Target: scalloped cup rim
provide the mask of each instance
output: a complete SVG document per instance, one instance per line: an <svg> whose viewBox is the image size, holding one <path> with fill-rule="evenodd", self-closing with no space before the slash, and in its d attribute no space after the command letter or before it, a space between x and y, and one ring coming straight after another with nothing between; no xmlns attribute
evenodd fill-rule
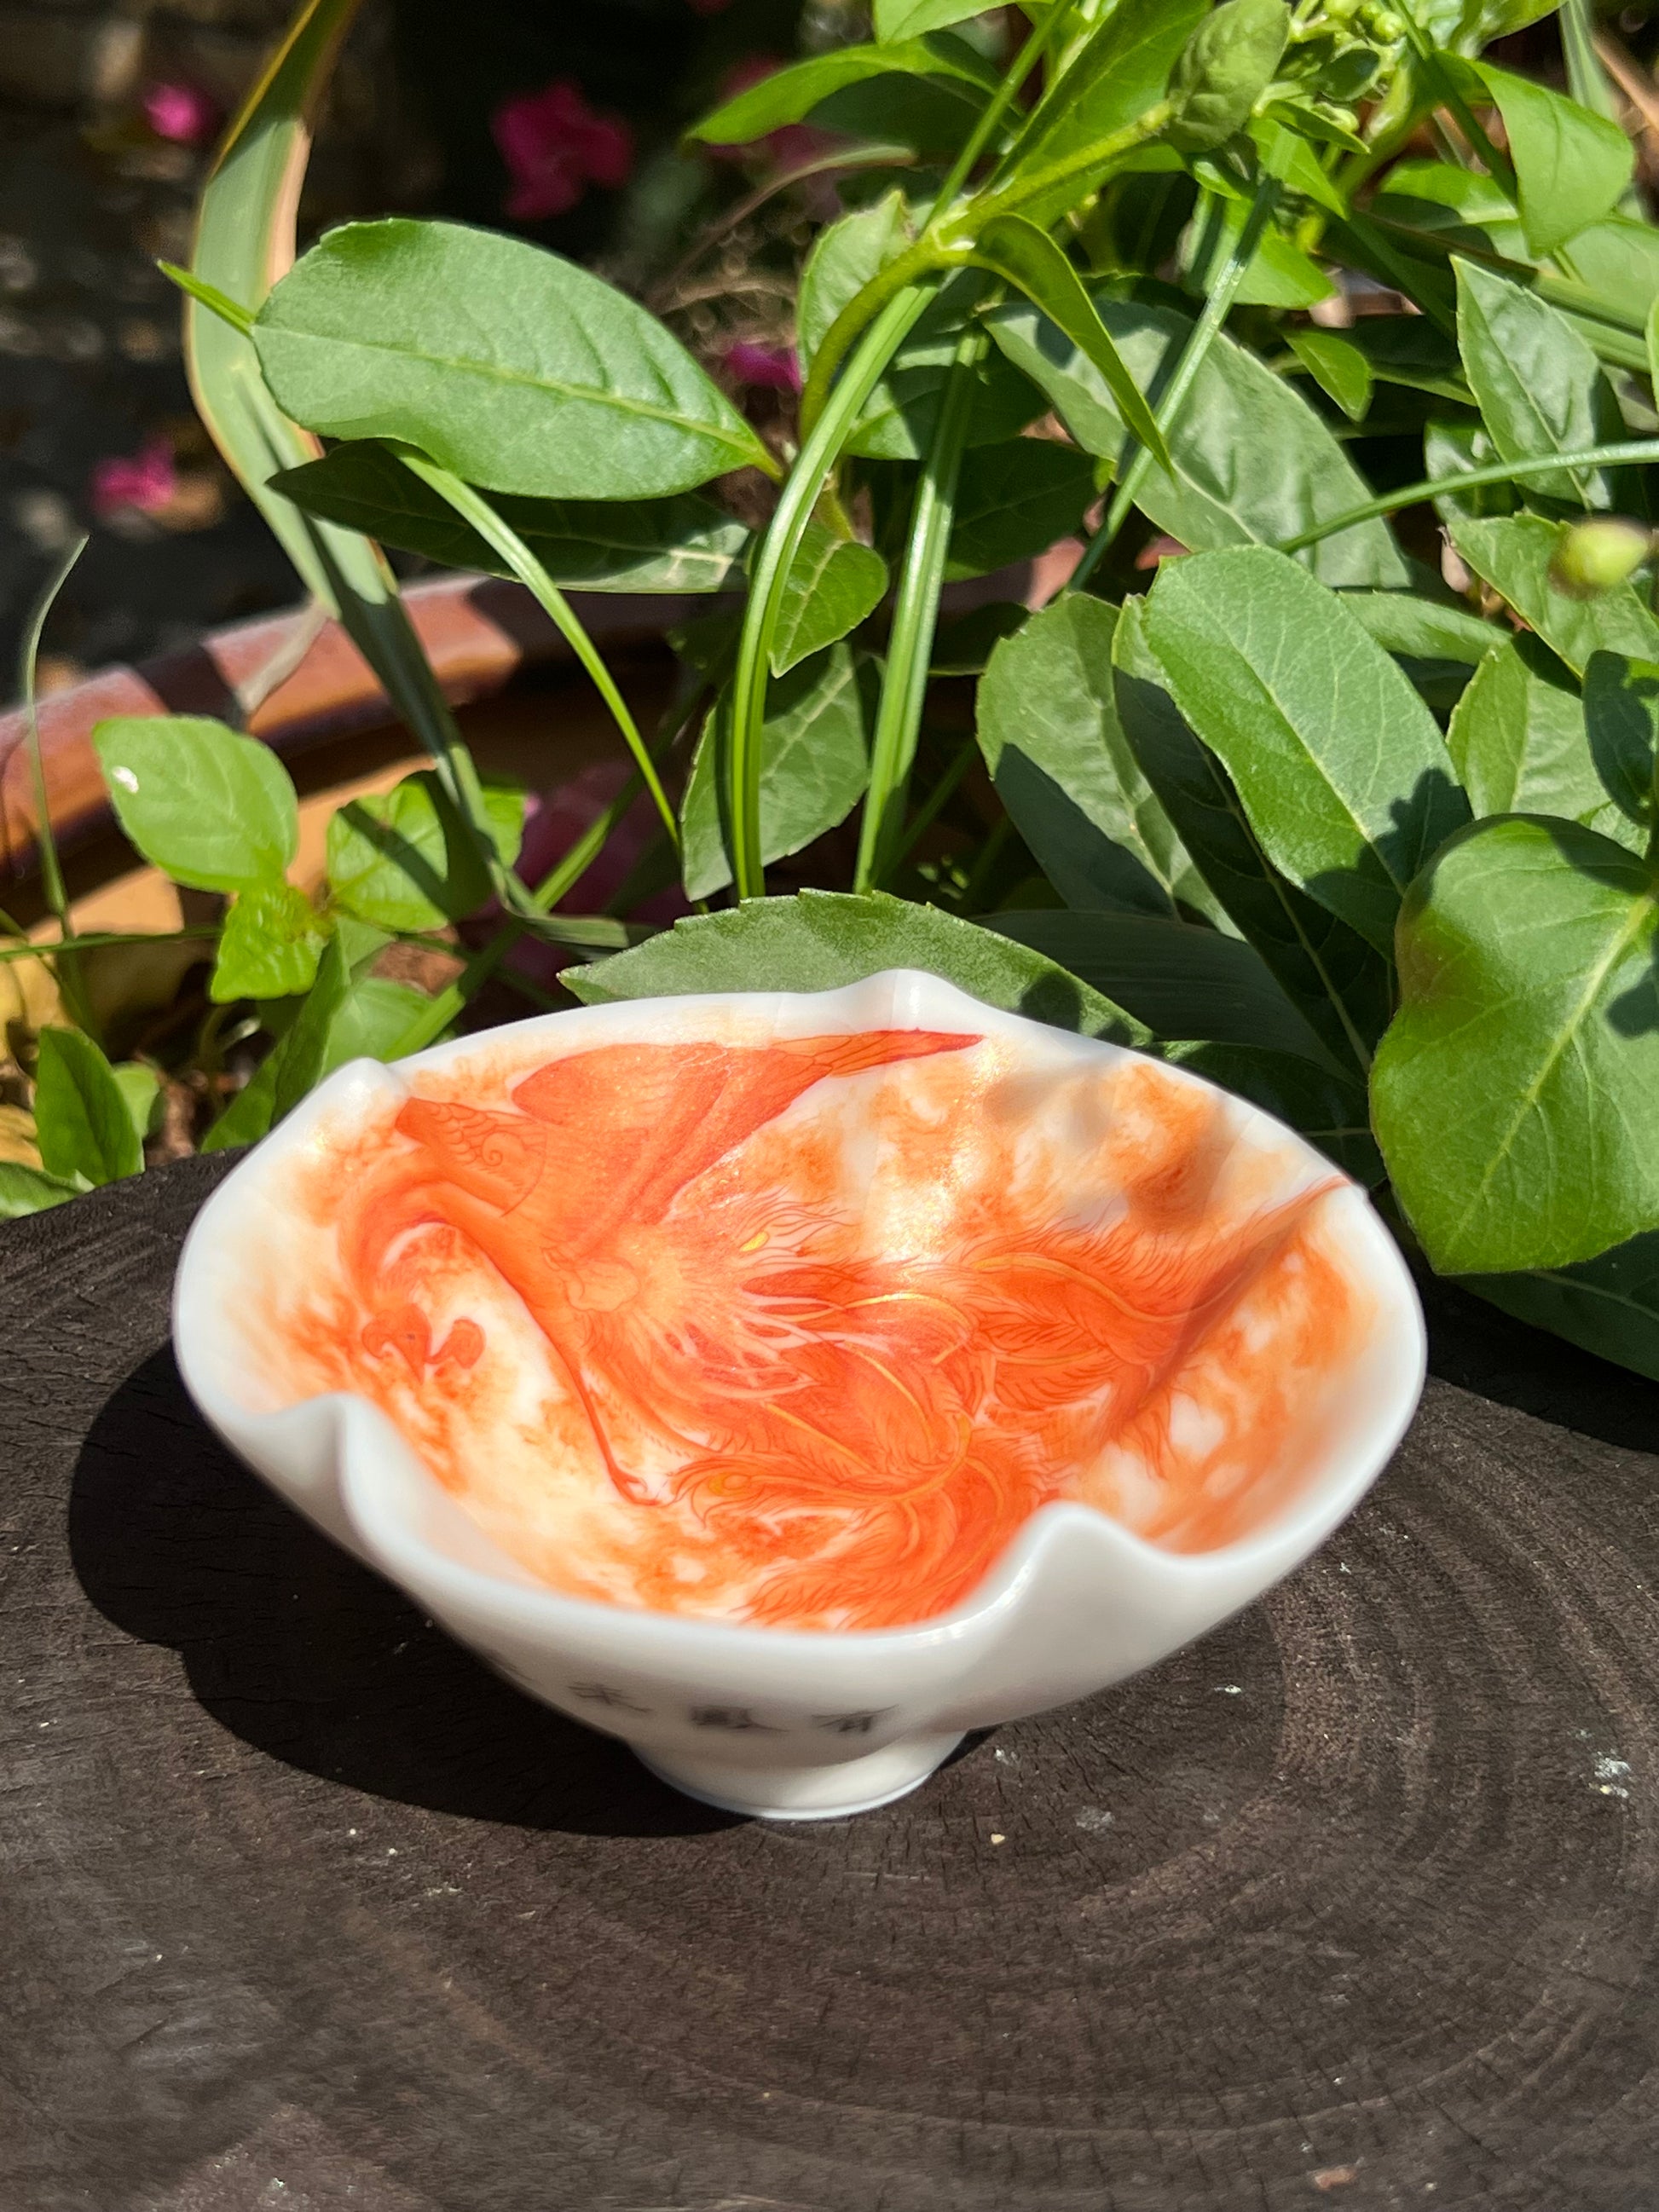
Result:
<svg viewBox="0 0 1659 2212"><path fill-rule="evenodd" d="M1052 1500L1034 1511L968 1596L947 1612L902 1626L802 1630L664 1612L580 1598L535 1581L470 1521L467 1548L500 1559L500 1571L459 1559L421 1529L421 1503L461 1512L384 1413L356 1393L325 1393L272 1413L256 1413L236 1401L198 1316L198 1299L211 1296L207 1262L250 1197L355 1082L407 1082L406 1071L447 1066L478 1054L501 1036L636 1027L651 1007L671 1006L692 1023L703 1009L729 1011L733 997L759 1006L811 1005L848 1025L921 1026L918 1002L932 1004L928 1021L970 1018L993 1031L1035 1034L1090 1056L1122 1057L1127 1048L1050 1028L987 1006L933 975L897 969L824 992L714 994L610 1002L542 1016L432 1048L392 1066L356 1060L336 1071L236 1166L208 1200L185 1237L174 1288L173 1330L178 1364L188 1390L210 1423L245 1457L261 1437L273 1443L324 1416L343 1513L362 1555L396 1581L439 1589L470 1615L488 1613L520 1636L591 1642L626 1625L626 1639L643 1662L658 1651L683 1665L695 1652L713 1663L750 1662L763 1652L805 1657L839 1644L875 1656L969 1643L1013 1614L1056 1549L1079 1540L1108 1549L1145 1589L1159 1587L1207 1615L1205 1593L1220 1584L1231 1598L1212 1618L1223 1618L1297 1565L1348 1516L1388 1462L1413 1416L1426 1371L1426 1339L1420 1307L1405 1261L1360 1186L1346 1178L1335 1198L1348 1216L1342 1236L1363 1279L1388 1309L1375 1334L1388 1351L1376 1405L1360 1443L1333 1448L1279 1516L1239 1540L1206 1551L1176 1552L1150 1543L1097 1508L1075 1500ZM364 1420L415 1469L432 1496L418 1502L362 1450ZM1324 1170L1330 1164L1296 1133L1246 1100L1233 1100L1242 1114L1269 1126ZM1158 1063L1172 1079L1212 1091L1207 1080L1176 1066Z"/></svg>

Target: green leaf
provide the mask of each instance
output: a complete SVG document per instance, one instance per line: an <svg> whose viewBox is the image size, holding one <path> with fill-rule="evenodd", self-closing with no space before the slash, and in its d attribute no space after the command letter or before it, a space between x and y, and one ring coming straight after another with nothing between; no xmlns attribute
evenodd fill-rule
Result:
<svg viewBox="0 0 1659 2212"><path fill-rule="evenodd" d="M1468 378L1499 458L1516 460L1618 441L1625 434L1617 398L1589 346L1556 311L1535 294L1494 272L1455 258L1460 345ZM1531 493L1583 507L1605 508L1620 503L1607 471L1580 467L1530 477L1520 488L1524 497Z"/></svg>
<svg viewBox="0 0 1659 2212"><path fill-rule="evenodd" d="M293 997L310 988L330 930L303 893L284 881L258 886L240 895L227 915L209 986L209 997L221 1005L245 998L276 999Z"/></svg>
<svg viewBox="0 0 1659 2212"><path fill-rule="evenodd" d="M1262 1048L1330 1066L1325 1049L1252 945L1212 929L1139 914L1040 910L1000 914L985 918L982 925L1042 952L1142 1022L1161 1041L1190 1040ZM1358 1093L1360 1117L1364 1121L1364 1093Z"/></svg>
<svg viewBox="0 0 1659 2212"><path fill-rule="evenodd" d="M1625 653L1632 659L1659 660L1659 624L1632 584L1621 585L1592 599L1573 599L1551 588L1549 568L1567 526L1537 517L1473 517L1452 514L1448 522L1454 547L1470 568L1489 584L1577 674L1583 675L1595 653L1603 650Z"/></svg>
<svg viewBox="0 0 1659 2212"><path fill-rule="evenodd" d="M1339 1065L1362 1067L1391 1015L1388 965L1358 934L1297 890L1273 867L1252 830L1237 792L1220 764L1197 738L1170 696L1169 679L1145 639L1144 601L1131 599L1121 611L1114 646L1116 701L1122 726L1146 775L1208 884L1231 921L1253 944Z"/></svg>
<svg viewBox="0 0 1659 2212"><path fill-rule="evenodd" d="M1063 333L1100 375L1123 422L1161 467L1170 468L1170 455L1155 416L1071 263L1051 238L1024 217L1012 216L993 220L978 234L975 258L1019 289Z"/></svg>
<svg viewBox="0 0 1659 2212"><path fill-rule="evenodd" d="M882 460L920 460L931 450L945 386L984 280L977 272L964 269L945 283L866 403L849 437L848 452ZM808 370L840 311L914 240L914 224L902 194L894 190L872 208L848 216L822 233L803 273L796 319L802 369ZM1042 411L1043 396L1000 351L988 350L974 370L975 392L967 429L969 447L1011 438Z"/></svg>
<svg viewBox="0 0 1659 2212"><path fill-rule="evenodd" d="M1460 355L1453 343L1428 315L1364 315L1340 335L1340 343L1362 357L1373 380L1426 392L1462 404L1469 404L1471 397L1462 372ZM1315 333L1285 333L1294 344L1297 336L1310 337Z"/></svg>
<svg viewBox="0 0 1659 2212"><path fill-rule="evenodd" d="M236 892L280 880L298 851L298 805L292 781L270 748L209 718L119 717L99 722L92 735L120 828L141 854L178 882L193 888Z"/></svg>
<svg viewBox="0 0 1659 2212"><path fill-rule="evenodd" d="M487 902L491 888L471 842L431 771L420 771L404 779L389 793L367 795L340 808L329 821L325 862L333 899L351 915L391 932L432 930L465 916ZM485 812L500 857L509 866L516 856L522 830L524 793L515 787L484 787Z"/></svg>
<svg viewBox="0 0 1659 2212"><path fill-rule="evenodd" d="M1370 208L1372 217L1391 228L1417 233L1440 250L1463 247L1500 255L1506 259L1523 264L1532 259L1516 210L1502 185L1482 171L1466 170L1442 161L1406 161L1391 169Z"/></svg>
<svg viewBox="0 0 1659 2212"><path fill-rule="evenodd" d="M1000 797L1055 889L1070 907L1125 909L1174 920L1179 900L1208 915L1215 904L1136 760L1120 724L1113 692L1111 655L1117 611L1084 593L1061 596L994 649L978 691L979 744Z"/></svg>
<svg viewBox="0 0 1659 2212"><path fill-rule="evenodd" d="M1245 126L1255 103L1273 80L1291 33L1291 13L1284 0L1223 0L1196 28L1179 59L1170 88L1177 104L1177 118L1170 131L1171 142L1188 152L1205 151L1219 146Z"/></svg>
<svg viewBox="0 0 1659 2212"><path fill-rule="evenodd" d="M1477 666L1507 635L1459 605L1444 605L1403 592L1354 591L1342 593L1342 605L1360 620L1372 637L1396 657L1425 662L1446 660Z"/></svg>
<svg viewBox="0 0 1659 2212"><path fill-rule="evenodd" d="M1659 1232L1648 1232L1590 1260L1564 1269L1522 1273L1479 1275L1464 1279L1465 1286L1511 1316L1546 1329L1590 1352L1655 1380L1659 1380Z"/></svg>
<svg viewBox="0 0 1659 2212"><path fill-rule="evenodd" d="M56 1176L21 1163L0 1160L0 1221L19 1218L54 1207L79 1194L86 1186L82 1182Z"/></svg>
<svg viewBox="0 0 1659 2212"><path fill-rule="evenodd" d="M1659 987L1654 969L1659 915L1650 866L1592 830L1547 817L1510 817L1479 823L1438 853L1402 911L1397 946L1402 1007L1377 1053L1372 1079L1373 1120L1397 1194L1435 1267L1452 1274L1558 1267L1589 1259L1659 1224Z"/></svg>
<svg viewBox="0 0 1659 2212"><path fill-rule="evenodd" d="M1639 850L1656 819L1656 759L1659 757L1659 661L1632 659L1622 654L1601 651L1592 655L1585 671L1583 706L1590 754L1601 783L1621 818L1617 825L1599 820L1595 826Z"/></svg>
<svg viewBox="0 0 1659 2212"><path fill-rule="evenodd" d="M1194 29L1208 13L1209 0L1121 0L1068 66L1052 81L1017 144L1015 167L1025 174L1085 149L1135 120L1164 94L1171 72Z"/></svg>
<svg viewBox="0 0 1659 2212"><path fill-rule="evenodd" d="M1095 463L1078 448L1048 439L1021 438L974 448L964 454L959 470L945 574L951 580L976 577L1036 557L1060 540L1079 532L1097 495Z"/></svg>
<svg viewBox="0 0 1659 2212"><path fill-rule="evenodd" d="M939 677L981 675L996 645L1024 627L1031 611L1020 602L994 601L969 610L967 613L941 623L937 629L929 673Z"/></svg>
<svg viewBox="0 0 1659 2212"><path fill-rule="evenodd" d="M847 635L871 614L886 593L888 567L878 553L815 520L810 522L787 579L770 657L773 673L777 677Z"/></svg>
<svg viewBox="0 0 1659 2212"><path fill-rule="evenodd" d="M1618 125L1542 84L1483 62L1462 64L1499 110L1519 185L1521 219L1534 255L1546 257L1612 210L1631 183L1635 151Z"/></svg>
<svg viewBox="0 0 1659 2212"><path fill-rule="evenodd" d="M1146 1027L1042 956L969 921L880 892L847 895L807 890L796 897L748 901L737 908L684 921L624 954L562 973L562 982L586 1005L657 996L755 991L818 991L838 988L891 969L909 968L939 975L983 1002L1068 1030L1135 1046L1151 1042Z"/></svg>
<svg viewBox="0 0 1659 2212"><path fill-rule="evenodd" d="M404 1042L413 1029L429 1014L432 1002L425 993L410 985L370 975L354 981L330 1024L324 1059L324 1074L354 1059L367 1058L384 1061L396 1058L410 1048Z"/></svg>
<svg viewBox="0 0 1659 2212"><path fill-rule="evenodd" d="M1534 635L1497 645L1466 690L1448 728L1448 746L1477 817L1516 813L1546 814L1583 823L1623 842L1639 842L1608 799L1593 762L1586 726L1586 704L1567 670Z"/></svg>
<svg viewBox="0 0 1659 2212"><path fill-rule="evenodd" d="M142 1062L130 1061L113 1065L111 1072L125 1103L140 1147L155 1127L161 1104L160 1081L154 1069Z"/></svg>
<svg viewBox="0 0 1659 2212"><path fill-rule="evenodd" d="M344 949L337 935L329 942L319 965L317 979L294 1022L227 1110L208 1132L200 1148L205 1153L256 1140L278 1122L320 1081L329 1068L329 1042L333 1024L352 987Z"/></svg>
<svg viewBox="0 0 1659 2212"><path fill-rule="evenodd" d="M917 36L880 44L842 46L789 65L743 89L688 131L689 138L718 145L744 145L787 125L801 122L825 100L848 88L882 76L950 76L982 93L996 89L996 71L963 40L941 36Z"/></svg>
<svg viewBox="0 0 1659 2212"><path fill-rule="evenodd" d="M254 335L261 367L278 404L312 430L341 438L386 437L410 443L467 481L489 489L544 497L604 500L659 496L684 490L744 465L772 465L755 432L675 339L639 305L592 274L524 241L451 223L398 220L346 225L330 233L276 286L261 309Z"/></svg>
<svg viewBox="0 0 1659 2212"><path fill-rule="evenodd" d="M1300 1057L1261 1047L1225 1043L1195 1042L1173 1045L1162 1056L1207 1078L1286 1123L1324 1152L1339 1168L1372 1188L1387 1180L1382 1161L1370 1128L1364 1084Z"/></svg>
<svg viewBox="0 0 1659 2212"><path fill-rule="evenodd" d="M89 1185L100 1185L138 1173L143 1168L142 1146L126 1099L106 1056L91 1039L79 1030L48 1026L39 1036L34 1100L37 1140L44 1169L50 1176L69 1181L82 1176Z"/></svg>
<svg viewBox="0 0 1659 2212"><path fill-rule="evenodd" d="M750 532L744 526L712 501L692 493L658 501L538 501L499 494L493 504L561 588L635 592L712 592L738 587ZM340 445L318 461L272 476L271 485L308 513L453 568L505 575L513 573L492 546L463 520L456 510L376 440Z"/></svg>
<svg viewBox="0 0 1659 2212"><path fill-rule="evenodd" d="M1201 555L1164 566L1146 602L1146 634L1183 716L1220 759L1238 789L1255 834L1277 868L1386 954L1390 950L1401 897L1431 854L1468 815L1443 741L1428 710L1401 672L1341 602L1285 556L1261 548Z"/></svg>
<svg viewBox="0 0 1659 2212"><path fill-rule="evenodd" d="M1136 501L1158 528L1195 551L1248 544L1276 544L1358 506L1373 495L1334 435L1304 398L1250 352L1221 334L1213 342L1169 438L1174 473L1147 468ZM1002 351L1045 392L1079 446L1115 463L1122 450L1125 426L1100 373L1052 322L1024 302L994 310L986 321ZM1115 298L1103 286L1091 295L1139 388L1161 392L1194 327L1190 319L1164 306ZM1412 571L1381 521L1343 532L1308 549L1299 558L1316 574L1333 585L1406 586Z"/></svg>
<svg viewBox="0 0 1659 2212"><path fill-rule="evenodd" d="M1294 353L1321 387L1352 421L1361 421L1370 409L1375 375L1370 362L1362 349L1335 332L1316 329L1291 331L1285 334Z"/></svg>
<svg viewBox="0 0 1659 2212"><path fill-rule="evenodd" d="M845 820L867 786L869 738L876 708L875 664L842 643L797 666L769 689L763 734L761 801L763 859L766 865L799 850ZM728 781L721 765L726 746L730 690L724 692L705 723L684 798L682 817L684 878L688 897L704 899L732 880L723 808Z"/></svg>
<svg viewBox="0 0 1659 2212"><path fill-rule="evenodd" d="M873 12L875 35L883 43L904 40L968 20L984 12L981 0L875 0Z"/></svg>
<svg viewBox="0 0 1659 2212"><path fill-rule="evenodd" d="M1260 305L1294 309L1309 307L1335 296L1336 288L1318 263L1270 223L1263 231L1234 295L1238 305ZM1249 199L1230 192L1210 200L1208 215L1194 227L1194 254L1184 276L1188 290L1201 295L1208 293L1241 240L1249 215Z"/></svg>

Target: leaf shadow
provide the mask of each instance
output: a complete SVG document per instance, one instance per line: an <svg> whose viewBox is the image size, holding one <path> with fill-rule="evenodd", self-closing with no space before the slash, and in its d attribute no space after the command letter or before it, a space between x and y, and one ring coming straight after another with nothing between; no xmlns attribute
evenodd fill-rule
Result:
<svg viewBox="0 0 1659 2212"><path fill-rule="evenodd" d="M1124 908L1168 921L1177 918L1176 909L1164 886L1134 853L1103 831L1060 781L1017 744L1003 745L994 780L996 791L1042 868L1069 906Z"/></svg>

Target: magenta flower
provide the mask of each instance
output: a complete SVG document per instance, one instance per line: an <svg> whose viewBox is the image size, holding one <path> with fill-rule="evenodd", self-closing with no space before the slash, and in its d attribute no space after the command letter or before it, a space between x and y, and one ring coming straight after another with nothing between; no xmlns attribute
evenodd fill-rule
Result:
<svg viewBox="0 0 1659 2212"><path fill-rule="evenodd" d="M136 454L125 457L108 457L96 464L91 474L89 493L94 513L100 520L125 509L154 515L169 507L177 495L178 481L172 447L165 437L149 440Z"/></svg>
<svg viewBox="0 0 1659 2212"><path fill-rule="evenodd" d="M187 145L202 144L216 136L220 122L220 110L204 91L185 83L160 82L151 85L143 94L143 112L151 130L161 139Z"/></svg>
<svg viewBox="0 0 1659 2212"><path fill-rule="evenodd" d="M596 112L574 82L560 78L539 92L515 96L499 104L491 118L491 131L512 183L503 210L513 219L532 220L562 215L580 202L590 184L616 189L627 181L634 161L633 132L621 118Z"/></svg>
<svg viewBox="0 0 1659 2212"><path fill-rule="evenodd" d="M724 356L724 367L736 380L748 386L799 394L802 388L802 378L793 348L771 348L740 340L729 346Z"/></svg>

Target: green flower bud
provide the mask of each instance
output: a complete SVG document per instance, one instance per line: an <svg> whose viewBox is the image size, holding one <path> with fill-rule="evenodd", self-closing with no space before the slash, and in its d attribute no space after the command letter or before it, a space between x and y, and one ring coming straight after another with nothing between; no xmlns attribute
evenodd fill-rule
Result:
<svg viewBox="0 0 1659 2212"><path fill-rule="evenodd" d="M1170 143L1183 150L1195 153L1212 149L1241 130L1249 120L1255 102L1273 80L1289 40L1291 15L1284 0L1227 0L1203 20L1182 53L1171 80L1170 93L1177 112L1168 134Z"/></svg>
<svg viewBox="0 0 1659 2212"><path fill-rule="evenodd" d="M1405 27L1401 19L1384 6L1370 4L1360 9L1358 19L1360 25L1378 44L1393 45L1405 36Z"/></svg>
<svg viewBox="0 0 1659 2212"><path fill-rule="evenodd" d="M1641 526L1621 518L1597 517L1567 528L1559 539L1549 564L1549 583L1555 591L1571 599L1595 599L1626 582L1653 552L1653 533Z"/></svg>

